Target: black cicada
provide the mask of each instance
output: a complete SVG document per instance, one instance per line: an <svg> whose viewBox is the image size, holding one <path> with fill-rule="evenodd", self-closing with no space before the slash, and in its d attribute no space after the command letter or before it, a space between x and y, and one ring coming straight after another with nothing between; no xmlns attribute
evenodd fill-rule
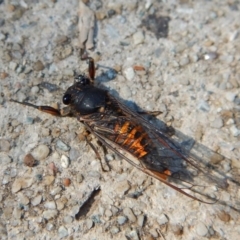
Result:
<svg viewBox="0 0 240 240"><path fill-rule="evenodd" d="M171 140L167 134L157 128L147 120L144 113L135 112L122 103L110 94L107 90L94 86L94 82L95 70L93 58L88 58L89 64L89 76L80 75L76 77L73 85L68 88L62 99L64 104L67 105L67 111L63 112L51 107L45 106L37 106L26 102L20 103L22 104L33 107L56 116L74 116L79 121L84 124L87 130L91 133L105 146L113 151L118 155L143 172L161 181L170 187L183 194L195 200L206 203L213 203L217 201L221 202L219 195L219 189L227 189L230 178L226 178L220 171L216 170L214 166L207 165L202 161L190 155L180 148ZM234 208L237 206L230 206Z"/></svg>

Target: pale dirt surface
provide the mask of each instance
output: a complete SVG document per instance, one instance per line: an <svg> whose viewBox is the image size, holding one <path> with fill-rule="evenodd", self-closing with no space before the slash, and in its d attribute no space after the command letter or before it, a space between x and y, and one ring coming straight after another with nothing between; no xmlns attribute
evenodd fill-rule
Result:
<svg viewBox="0 0 240 240"><path fill-rule="evenodd" d="M78 1L23 1L0 1L0 129L0 182L0 239L162 239L160 232L167 239L237 239L240 234L240 213L218 204L208 205L192 200L135 169L110 151L106 157L112 169L108 172L103 172L99 162L89 145L78 137L84 128L75 118L58 118L9 101L13 99L44 105L60 104L65 90L72 84L74 72L86 72L87 64L80 59L77 49L79 45L78 18ZM199 155L205 154L211 162L211 154L206 154L207 150L215 151L226 157L219 165L226 176L239 176L240 142L240 121L239 117L240 99L240 1L193 1L189 0L153 1L108 1L90 1L90 7L97 15L95 27L95 49L87 53L95 58L98 66L96 81L104 85L112 94L121 98L132 107L135 102L139 108L151 111L161 110L163 112L158 119L177 129L185 137L195 139L206 148L200 146ZM221 197L225 200L239 205L240 194L238 188L230 189ZM168 32L164 27L156 30L156 23L147 16L155 14L168 23ZM24 164L24 157L30 152L39 160L37 165L31 168ZM43 83L55 84L56 91L50 92ZM132 66L144 66L146 71L133 71ZM68 187L63 184L65 177L72 181ZM52 162L57 167L57 173L52 175ZM150 20L153 27L151 31L147 29L146 24ZM64 155L70 161L64 162ZM59 139L66 144L61 146ZM116 75L113 69L119 71ZM93 144L97 145L93 138Z"/></svg>

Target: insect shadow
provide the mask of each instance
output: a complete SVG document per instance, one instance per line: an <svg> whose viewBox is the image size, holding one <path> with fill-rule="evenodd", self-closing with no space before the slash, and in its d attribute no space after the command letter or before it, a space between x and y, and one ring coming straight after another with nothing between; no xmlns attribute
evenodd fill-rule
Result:
<svg viewBox="0 0 240 240"><path fill-rule="evenodd" d="M224 156L197 142L191 137L172 127L169 127L162 121L153 114L149 114L137 105L135 102L127 100L121 98L116 90L111 90L111 94L113 95L133 111L139 113L147 121L153 125L156 126L162 138L166 137L170 140L172 148L181 153L181 156L185 156L183 159L182 157L176 158L171 155L175 155L174 151L169 151L169 155L168 157L165 151L163 157L168 158L167 162L173 159L174 163L168 164L168 168L172 164L172 170L176 175L172 175L172 182L177 183L180 181L187 182L197 182L195 184L201 187L200 180L204 182L205 187L209 182L211 186L221 189L230 193L232 200L226 201L221 200L220 196L218 196L216 202L222 206L226 206L240 213L240 199L238 199L237 194L240 184L240 176L236 169L232 169L228 172L224 171L223 164L226 163L232 164L231 160ZM103 81L104 76L106 80L106 73L103 73L101 77L97 77L96 80L101 88L108 90L102 83L113 80L113 79ZM190 163L197 167L197 170L201 173L196 173L195 168L192 172L191 166L189 170L189 165L185 163L186 158ZM201 190L194 189L194 192L201 195L206 194L200 192ZM152 170L156 170L156 166L154 163ZM161 158L161 150L158 153ZM149 164L148 168L152 168Z"/></svg>

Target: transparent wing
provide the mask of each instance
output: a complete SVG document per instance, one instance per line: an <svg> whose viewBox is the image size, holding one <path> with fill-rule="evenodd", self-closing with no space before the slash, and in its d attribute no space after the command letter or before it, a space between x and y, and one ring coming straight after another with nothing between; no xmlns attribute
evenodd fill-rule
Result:
<svg viewBox="0 0 240 240"><path fill-rule="evenodd" d="M181 193L193 199L206 203L217 203L231 208L240 212L239 185L238 172L233 170L226 174L221 168L220 161L231 161L222 156L209 150L196 143L192 140L186 141L182 144L179 143L179 134L171 138L165 133L155 127L146 120L144 116L133 111L121 103L110 95L111 100L116 102L124 114L122 117L126 121L131 121L141 125L148 134L158 151L151 152L144 158L137 158L128 151L112 140L112 135L115 134L106 127L95 128L93 129L90 125L86 123L86 127L106 146L112 150L121 157L140 170L157 179ZM111 118L104 120L98 122L99 126L107 126Z"/></svg>

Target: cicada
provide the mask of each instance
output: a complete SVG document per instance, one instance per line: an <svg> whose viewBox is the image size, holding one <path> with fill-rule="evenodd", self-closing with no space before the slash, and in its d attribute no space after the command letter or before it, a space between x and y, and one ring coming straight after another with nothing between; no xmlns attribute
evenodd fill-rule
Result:
<svg viewBox="0 0 240 240"><path fill-rule="evenodd" d="M95 72L94 60L88 57L88 75L82 74L75 77L73 85L68 88L62 98L63 104L67 106L64 111L59 110L48 106L39 106L26 102L17 102L56 116L68 116L77 118L78 121L84 124L87 130L92 134L105 146L132 165L141 171L159 180L168 186L192 199L205 203L214 203L219 200L218 189L225 189L227 192L229 178L225 177L223 173L212 166L177 146L168 134L154 126L146 117L147 112L135 112L103 88L95 86L94 82ZM156 115L154 111L152 115ZM239 187L239 184L235 182ZM235 208L235 206L230 207Z"/></svg>

